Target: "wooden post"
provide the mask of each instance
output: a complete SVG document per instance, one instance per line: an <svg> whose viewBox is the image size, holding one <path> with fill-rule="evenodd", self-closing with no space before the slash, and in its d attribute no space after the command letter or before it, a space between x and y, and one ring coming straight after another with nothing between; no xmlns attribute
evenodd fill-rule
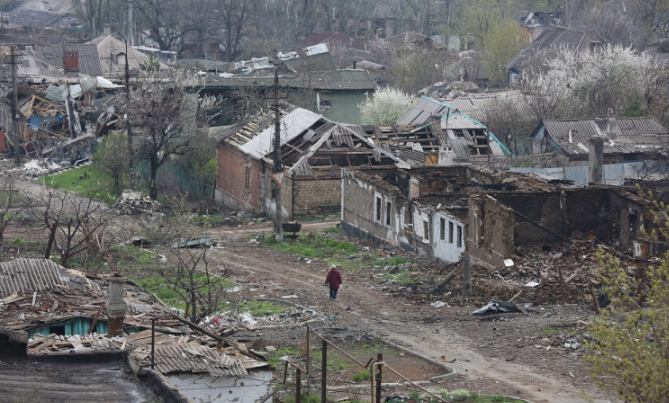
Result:
<svg viewBox="0 0 669 403"><path fill-rule="evenodd" d="M327 395L327 343L323 338L322 343L322 366L321 389L321 403L326 403Z"/></svg>
<svg viewBox="0 0 669 403"><path fill-rule="evenodd" d="M377 374L373 374L373 376L376 376L376 403L380 403L381 401L381 397L382 375L382 365L378 365L377 367L378 371ZM383 362L383 358L382 353L378 353L378 354L377 358L378 362Z"/></svg>
<svg viewBox="0 0 669 403"><path fill-rule="evenodd" d="M463 287L462 291L463 297L468 298L471 294L471 274L470 270L471 266L471 259L470 255L465 255L463 259Z"/></svg>
<svg viewBox="0 0 669 403"><path fill-rule="evenodd" d="M296 367L296 396L295 403L301 403L301 369Z"/></svg>

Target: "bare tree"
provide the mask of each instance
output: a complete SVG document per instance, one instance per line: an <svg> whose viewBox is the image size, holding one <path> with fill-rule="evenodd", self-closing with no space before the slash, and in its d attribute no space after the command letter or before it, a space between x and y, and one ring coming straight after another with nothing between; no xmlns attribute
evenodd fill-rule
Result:
<svg viewBox="0 0 669 403"><path fill-rule="evenodd" d="M27 206L27 196L21 190L16 178L10 175L8 175L0 179L0 262L3 258L3 251L5 231L10 223L17 219Z"/></svg>
<svg viewBox="0 0 669 403"><path fill-rule="evenodd" d="M233 61L236 54L237 54L239 45L243 35L242 31L245 26L248 19L251 6L251 0L216 0L217 12L218 18L224 31L225 57L226 61Z"/></svg>
<svg viewBox="0 0 669 403"><path fill-rule="evenodd" d="M134 0L134 5L142 17L142 21L148 32L148 37L155 42L161 50L170 50L181 40L183 36L191 27L184 25L185 19L183 19L182 6L182 2L175 0Z"/></svg>
<svg viewBox="0 0 669 403"><path fill-rule="evenodd" d="M177 263L165 265L161 270L161 274L173 288L185 305L185 317L196 324L199 318L215 313L223 301L222 295L225 289L225 283L223 279L229 275L229 270L225 267L219 268L216 274L207 255L207 248L196 249L180 248L175 244L171 251Z"/></svg>
<svg viewBox="0 0 669 403"><path fill-rule="evenodd" d="M75 196L61 190L50 190L42 201L44 207L32 207L31 214L42 224L42 228L50 231L49 242L47 246L46 256L50 256L50 248L54 247L60 254L60 264L66 267L69 265L71 258L83 252L101 242L99 237L105 226L114 216L112 212L105 207L103 203L95 200L92 195L87 197Z"/></svg>
<svg viewBox="0 0 669 403"><path fill-rule="evenodd" d="M151 77L145 80L140 88L131 93L128 110L129 114L128 119L137 133L134 139L137 149L137 156L149 161L150 171L149 194L154 201L159 194L156 181L158 169L166 162L189 151L200 127L205 127L216 117L217 100L211 96L200 96L198 88L199 81L196 77L185 72L168 72L167 75Z"/></svg>
<svg viewBox="0 0 669 403"><path fill-rule="evenodd" d="M602 4L596 5L594 4L576 16L572 24L572 28L588 33L594 38L602 43L629 46L633 45L639 39L637 35L637 30L630 16L627 12L622 0L610 0Z"/></svg>

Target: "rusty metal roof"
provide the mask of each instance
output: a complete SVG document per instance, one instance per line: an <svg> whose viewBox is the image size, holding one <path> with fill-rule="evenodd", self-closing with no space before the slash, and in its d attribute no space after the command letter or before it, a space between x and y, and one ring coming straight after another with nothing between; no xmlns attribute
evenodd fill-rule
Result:
<svg viewBox="0 0 669 403"><path fill-rule="evenodd" d="M207 373L213 376L237 376L246 375L247 372L241 361L210 347L191 343L160 347L156 347L155 353L156 369L163 374L190 373Z"/></svg>
<svg viewBox="0 0 669 403"><path fill-rule="evenodd" d="M16 293L23 293L39 291L52 288L57 285L69 287L69 279L67 275L61 271L60 266L51 260L41 259L25 259L21 258L8 262L4 262L0 263L0 298Z"/></svg>

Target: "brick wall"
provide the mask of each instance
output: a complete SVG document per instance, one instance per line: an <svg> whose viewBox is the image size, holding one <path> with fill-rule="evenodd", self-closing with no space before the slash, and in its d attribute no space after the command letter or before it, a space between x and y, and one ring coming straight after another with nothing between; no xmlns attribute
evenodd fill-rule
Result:
<svg viewBox="0 0 669 403"><path fill-rule="evenodd" d="M238 150L224 143L217 144L217 198L227 206L236 209L241 209L254 212L261 212L261 200L260 202L261 191L262 171L260 162L249 157Z"/></svg>
<svg viewBox="0 0 669 403"><path fill-rule="evenodd" d="M561 196L560 192L553 192L551 193L527 193L505 194L495 194L494 197L507 206L521 213L534 221L551 230L559 234L564 234L566 225L561 207ZM534 243L555 242L559 239L520 217L515 217L515 223L514 236L516 245L522 245L530 243Z"/></svg>
<svg viewBox="0 0 669 403"><path fill-rule="evenodd" d="M293 205L293 212L295 215L314 214L318 212L319 206L330 204L339 204L341 201L341 177L337 176L329 176L316 178L304 177L297 177L293 178L292 187L294 207Z"/></svg>

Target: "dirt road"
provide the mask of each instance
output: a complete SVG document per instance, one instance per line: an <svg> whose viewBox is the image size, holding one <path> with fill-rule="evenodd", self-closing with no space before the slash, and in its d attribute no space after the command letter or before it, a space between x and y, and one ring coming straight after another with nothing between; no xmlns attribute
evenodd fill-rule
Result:
<svg viewBox="0 0 669 403"><path fill-rule="evenodd" d="M528 399L533 402L568 403L583 401L581 389L598 398L597 402L608 402L604 396L591 386L578 355L564 351L546 351L531 344L532 339L541 327L554 326L575 321L587 314L576 307L545 307L554 314L547 319L535 312L526 317L513 315L500 321L474 319L469 313L476 308L472 306L457 306L440 308L395 297L381 290L369 276L352 271L344 272L344 287L337 301L333 304L328 301L326 289L322 285L328 267L324 262L298 260L295 256L283 254L264 247L251 245L241 240L241 236L248 236L249 229L228 231L211 231L211 235L217 235L221 246L211 251L217 260L234 269L234 277L253 283L253 297L260 296L278 298L289 295L297 295L296 301L335 318L334 325L375 331L378 335L436 360L443 356L452 361L449 365L461 375L458 379L443 386L449 389L460 387L485 393L510 395ZM319 229L333 225L331 222L304 225L303 231Z"/></svg>

